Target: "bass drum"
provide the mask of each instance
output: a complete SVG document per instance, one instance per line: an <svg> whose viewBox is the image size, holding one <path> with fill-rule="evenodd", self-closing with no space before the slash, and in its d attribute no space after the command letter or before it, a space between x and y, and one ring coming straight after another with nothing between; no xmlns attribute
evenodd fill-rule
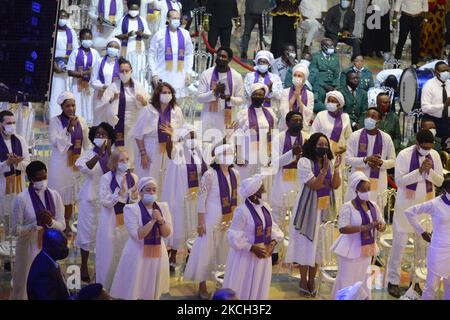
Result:
<svg viewBox="0 0 450 320"><path fill-rule="evenodd" d="M400 79L399 95L399 99L400 105L405 113L409 113L416 109L420 109L421 99L421 92L423 87L426 82L434 77L434 73L432 69L419 70L412 68L408 68L404 70Z"/></svg>

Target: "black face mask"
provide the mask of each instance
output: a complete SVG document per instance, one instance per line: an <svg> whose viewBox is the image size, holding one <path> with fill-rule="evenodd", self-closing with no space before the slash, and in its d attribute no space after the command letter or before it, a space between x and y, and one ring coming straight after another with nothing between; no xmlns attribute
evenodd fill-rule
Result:
<svg viewBox="0 0 450 320"><path fill-rule="evenodd" d="M253 97L251 98L252 102L252 105L255 107L261 107L264 102L265 98L263 97Z"/></svg>
<svg viewBox="0 0 450 320"><path fill-rule="evenodd" d="M220 59L217 59L216 62L217 67L222 68L226 68L228 65L228 61Z"/></svg>
<svg viewBox="0 0 450 320"><path fill-rule="evenodd" d="M295 123L290 126L290 131L296 134L300 133L303 128L303 125L300 123Z"/></svg>
<svg viewBox="0 0 450 320"><path fill-rule="evenodd" d="M317 156L322 157L328 153L329 149L330 148L324 147L316 147L316 152Z"/></svg>

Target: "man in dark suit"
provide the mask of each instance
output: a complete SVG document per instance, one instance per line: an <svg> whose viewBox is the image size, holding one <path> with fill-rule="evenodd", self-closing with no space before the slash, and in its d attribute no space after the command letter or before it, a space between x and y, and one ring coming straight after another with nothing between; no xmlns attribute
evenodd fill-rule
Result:
<svg viewBox="0 0 450 320"><path fill-rule="evenodd" d="M36 256L32 264L28 275L27 286L27 294L29 300L66 300L70 298L69 293L59 265L56 261L65 259L68 255L69 249L67 245L67 239L61 231L54 229L47 229L43 236L43 247L39 254Z"/></svg>
<svg viewBox="0 0 450 320"><path fill-rule="evenodd" d="M329 38L333 40L335 47L338 42L342 42L352 46L353 50L353 54L360 54L360 48L359 39L353 38L352 34L354 29L355 21L355 14L351 6L351 0L341 0L339 4L330 8L327 14L324 22L325 32L325 37Z"/></svg>
<svg viewBox="0 0 450 320"><path fill-rule="evenodd" d="M240 26L239 15L237 7L237 0L208 0L206 6L206 14L210 14L209 21L209 25L205 29L208 33L208 42L210 43L211 47L215 48L217 43L218 38L220 37L221 47L230 47L232 28L233 27L232 20L235 19L236 27Z"/></svg>

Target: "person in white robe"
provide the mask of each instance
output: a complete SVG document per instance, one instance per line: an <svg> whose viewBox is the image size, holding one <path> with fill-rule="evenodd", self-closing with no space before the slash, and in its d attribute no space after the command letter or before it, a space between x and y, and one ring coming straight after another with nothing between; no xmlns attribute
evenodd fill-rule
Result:
<svg viewBox="0 0 450 320"><path fill-rule="evenodd" d="M74 49L79 48L78 37L74 29L70 28L67 24L70 15L62 9L59 14L58 26L57 30L56 39L55 56L53 69L51 94L51 98L49 102L49 119L60 113L60 105L56 102L61 93L70 89L69 82L69 78L67 72L68 59Z"/></svg>
<svg viewBox="0 0 450 320"><path fill-rule="evenodd" d="M230 288L235 291L238 297L243 300L267 300L269 297L269 292L272 276L272 265L271 256L276 244L282 240L284 235L273 218L271 208L268 203L262 201L261 197L264 191L263 176L258 174L242 181L240 188L240 196L244 199L245 203L236 208L232 223L227 232L227 237L230 248L226 264L225 274L223 288Z"/></svg>
<svg viewBox="0 0 450 320"><path fill-rule="evenodd" d="M78 107L77 110L77 116L80 116L85 119L88 124L93 124L93 91L89 84L92 73L93 67L100 59L98 51L92 48L92 32L88 29L82 29L80 32L80 37L81 47L73 51L69 57L67 68L69 77L72 77L72 85L71 90L74 95Z"/></svg>
<svg viewBox="0 0 450 320"><path fill-rule="evenodd" d="M283 84L279 76L269 71L275 60L273 54L269 51L261 50L257 52L254 60L255 66L255 72L251 72L247 73L244 79L245 95L247 99L251 99L252 89L252 85L255 83L261 83L266 85L269 89L264 102L264 107L273 107L277 109L282 95L283 89Z"/></svg>
<svg viewBox="0 0 450 320"><path fill-rule="evenodd" d="M405 210L405 215L417 234L422 236L424 240L430 243L427 254L427 277L425 287L422 296L422 300L434 300L440 286L441 279L443 279L444 295L444 300L450 300L450 234L449 230L450 220L450 177L447 177L442 185L444 192L442 195L432 200L411 207ZM432 236L421 227L419 219L425 214L430 215L431 217L433 231Z"/></svg>
<svg viewBox="0 0 450 320"><path fill-rule="evenodd" d="M134 72L129 61L121 58L119 61L119 79L112 82L105 91L102 97L100 104L96 106L98 118L99 121L109 123L115 128L116 134L116 138L115 147L124 146L129 153L130 159L130 164L134 167L135 160L136 144L134 139L130 132L135 126L142 107L147 105L150 99L146 89L137 81L132 76Z"/></svg>
<svg viewBox="0 0 450 320"><path fill-rule="evenodd" d="M12 112L15 116L16 120L16 133L22 137L23 137L28 146L33 147L35 143L34 131L35 127L35 111L31 102L25 102L13 103L7 103L9 102L0 103L0 111L8 110Z"/></svg>
<svg viewBox="0 0 450 320"><path fill-rule="evenodd" d="M157 201L157 181L150 177L144 177L139 180L138 187L141 200L137 203L125 205L124 212L125 225L128 231L129 238L123 250L121 258L116 271L110 293L112 297L130 300L142 299L147 300L158 300L163 293L168 293L170 281L169 268L169 262L164 241L172 232L172 221L168 203Z"/></svg>
<svg viewBox="0 0 450 320"><path fill-rule="evenodd" d="M90 142L88 138L88 128L84 118L76 116L76 104L74 95L71 92L67 91L60 94L58 98L58 102L60 106L61 114L50 119L49 128L49 138L51 146L51 154L49 162L49 170L48 179L50 188L57 190L60 194L65 207L66 231L65 229L66 236L71 237L72 233L70 222L73 214L74 206L78 199L78 194L81 183L81 176L79 171L75 165L76 160L79 158L83 150L90 148Z"/></svg>
<svg viewBox="0 0 450 320"><path fill-rule="evenodd" d="M157 86L158 82L162 81L170 83L175 89L177 99L185 97L188 93L187 88L190 83L193 72L194 50L191 38L189 32L181 27L180 12L173 10L168 13L167 21L169 25L164 29L159 30L152 38L148 52L149 67L152 77L153 86Z"/></svg>
<svg viewBox="0 0 450 320"><path fill-rule="evenodd" d="M209 294L207 290L206 281L213 279L212 272L218 268L214 264L219 254L218 249L222 252L226 251L227 247L226 243L215 243L215 237L220 238L221 233L223 233L227 223L231 221L234 210L238 204L238 200L237 189L239 185L239 172L232 167L234 159L234 150L231 145L225 144L217 147L214 151L214 162L208 170L203 176L200 182L198 205L198 225L197 229L198 235L194 242L186 267L183 278L192 281L199 282L199 297L202 299L209 299Z"/></svg>
<svg viewBox="0 0 450 320"><path fill-rule="evenodd" d="M387 170L395 167L396 156L394 146L391 136L379 129L380 123L382 116L378 108L369 108L364 122L365 128L357 130L351 134L347 142L346 163L351 166L351 173L358 171L362 171L370 178L371 184L369 195L370 201L374 202L383 210L387 202L387 196L379 196L386 190L388 185L387 178ZM352 188L348 188L345 197L345 201L349 201L354 198L355 194Z"/></svg>
<svg viewBox="0 0 450 320"><path fill-rule="evenodd" d="M102 284L106 291L110 291L118 263L121 257L122 251L128 239L128 234L124 224L124 218L123 214L125 205L139 201L138 186L137 188L138 179L136 175L130 172L128 163L129 159L128 152L122 147L118 147L112 153L109 159L108 164L109 171L100 178L99 197L101 207L98 222L96 237L96 244L95 248L96 254L95 260L96 272L96 282Z"/></svg>
<svg viewBox="0 0 450 320"><path fill-rule="evenodd" d="M166 28L166 19L167 15L170 10L175 10L179 12L181 15L182 11L182 4L180 1L176 0L143 0L150 4L153 4L153 8L159 10L160 12L158 21L155 24L156 31L158 31L162 30ZM143 12L141 8L141 16Z"/></svg>
<svg viewBox="0 0 450 320"><path fill-rule="evenodd" d="M65 230L64 207L61 197L57 191L47 187L47 168L44 163L37 161L33 161L26 167L26 173L30 183L29 187L19 194L15 200L13 208L12 225L13 234L17 236L14 267L12 278L12 289L10 297L11 300L27 300L27 294L26 287L27 281L27 277L32 263L42 246L42 237L44 229L49 228L53 228L61 231Z"/></svg>
<svg viewBox="0 0 450 320"><path fill-rule="evenodd" d="M185 123L182 127L176 130L169 128L168 132L171 136L166 145L169 160L164 182L164 187L161 194L161 200L170 204L173 224L173 233L167 239L166 243L170 250L170 266L173 270L176 266L176 256L178 250L186 248L186 241L196 233L196 214L199 184L202 176L208 169L202 154L201 144L192 125Z"/></svg>
<svg viewBox="0 0 450 320"><path fill-rule="evenodd" d="M434 137L431 131L427 130L420 130L416 136L416 144L401 151L397 156L395 167L395 182L397 186L397 194L395 204L395 212L393 220L393 236L392 249L387 268L388 292L396 298L400 297L399 287L400 281L400 268L403 252L411 233L414 231L405 216L404 210L414 205L420 204L435 197L435 186L440 187L444 179L442 163L438 153L432 149L434 145Z"/></svg>
<svg viewBox="0 0 450 320"><path fill-rule="evenodd" d="M111 153L111 147L115 141L115 132L111 125L104 122L97 126L91 127L89 131L89 139L94 147L83 152L75 164L76 166L85 177L85 180L80 189L79 196L79 205L78 216L77 233L75 241L75 246L79 247L81 252L81 280L88 283L90 282L88 263L89 253L94 251L95 247L95 240L97 228L98 218L100 212L99 189L100 178L109 171L107 164Z"/></svg>
<svg viewBox="0 0 450 320"><path fill-rule="evenodd" d="M314 96L313 92L307 89L306 83L309 77L309 70L307 66L302 63L295 65L292 71L292 86L283 90L280 103L280 120L279 127L282 131L286 129L286 124L284 120L288 112L293 111L299 111L303 117L303 130L309 133L314 116Z"/></svg>
<svg viewBox="0 0 450 320"><path fill-rule="evenodd" d="M93 99L93 125L98 125L101 121L101 112L102 98L105 91L114 81L119 80L119 59L120 55L121 41L116 38L111 38L106 45L106 55L104 56L95 63L91 75L90 84L94 90Z"/></svg>
<svg viewBox="0 0 450 320"><path fill-rule="evenodd" d="M203 108L201 113L202 137L203 142L209 142L214 145L225 136L225 132L231 125L233 117L233 110L241 106L244 102L244 87L242 77L238 72L229 66L233 56L232 50L228 48L218 48L216 55L216 66L208 69L203 72L200 77L197 100L198 102L203 104Z"/></svg>
<svg viewBox="0 0 450 320"><path fill-rule="evenodd" d="M117 25L117 23L124 15L123 1L119 0L91 0L89 8L89 15L92 24L93 42L93 47L100 52L106 47L108 42L114 35L114 31Z"/></svg>
<svg viewBox="0 0 450 320"><path fill-rule="evenodd" d="M118 23L114 31L114 35L120 40L122 41L121 46L121 56L122 56L131 62L132 67L134 71L134 78L146 87L147 57L146 40L150 38L150 31L148 27L147 20L140 16L139 17L140 7L140 0L129 0L128 5L129 11Z"/></svg>
<svg viewBox="0 0 450 320"><path fill-rule="evenodd" d="M347 146L347 141L352 133L351 121L349 116L347 113L343 113L343 109L345 102L343 95L338 91L331 91L326 94L325 104L327 109L318 113L312 124L310 132L312 134L318 132L325 134L330 139L331 149L334 155L341 155L343 161L340 168L341 172L341 177L345 177L344 173L345 167L345 154ZM344 190L347 188L343 182L335 192L336 210L339 211L344 199Z"/></svg>
<svg viewBox="0 0 450 320"><path fill-rule="evenodd" d="M326 135L322 133L313 133L303 147L302 156L298 162L297 169L299 188L298 195L294 203L293 215L290 223L289 236L289 242L285 259L285 263L298 263L300 267L300 294L307 297L316 295L315 282L315 276L322 261L321 250L322 239L319 231L321 223L333 219L335 215L332 205L333 190L337 189L341 184L340 167L341 158L338 154L335 159L331 151L330 143Z"/></svg>
<svg viewBox="0 0 450 320"><path fill-rule="evenodd" d="M136 145L140 156L135 158L135 166L136 172L139 177L151 176L157 179L159 187L164 189L164 180L166 173L167 164L169 160L167 156L166 148L166 144L170 137L161 125L170 124L171 128L175 130L183 125L184 121L183 113L177 103L175 91L173 87L167 83L162 83L157 87L153 93L151 103L141 109L135 125L130 134L135 140L134 144Z"/></svg>
<svg viewBox="0 0 450 320"><path fill-rule="evenodd" d="M354 171L349 178L349 186L353 191L355 195L353 199L343 204L339 213L338 224L340 234L330 249L338 256L338 271L335 283L331 295L333 299L337 299L338 292L344 288L350 286L359 281L363 282L363 288L369 300L371 299L371 283L369 283L371 272L367 270L371 263L372 258L378 253L378 247L376 243L377 237L377 232L385 232L386 226L381 211L377 204L369 199L370 189L370 179L361 171Z"/></svg>
<svg viewBox="0 0 450 320"><path fill-rule="evenodd" d="M165 17L161 17L161 0L141 0L140 9L140 16L147 19L148 26L150 31L153 36L160 30L161 19L166 22Z"/></svg>
<svg viewBox="0 0 450 320"><path fill-rule="evenodd" d="M242 179L245 179L257 173L263 173L265 168L267 169L270 161L271 147L271 136L278 120L272 108L264 106L265 98L270 90L265 84L257 83L253 83L251 91L251 99L247 107L241 110L236 117L239 128L234 134L237 144L237 158L238 170Z"/></svg>
<svg viewBox="0 0 450 320"><path fill-rule="evenodd" d="M25 189L25 169L30 162L30 156L27 143L24 138L16 133L16 119L14 115L11 111L5 110L0 112L0 222L4 227L5 236L9 236L11 232L10 228L11 226L10 220L12 216L12 209L15 198Z"/></svg>

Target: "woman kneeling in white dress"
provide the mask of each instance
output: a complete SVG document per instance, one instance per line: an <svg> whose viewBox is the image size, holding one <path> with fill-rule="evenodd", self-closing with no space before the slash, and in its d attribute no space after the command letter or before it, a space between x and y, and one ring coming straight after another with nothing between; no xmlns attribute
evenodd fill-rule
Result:
<svg viewBox="0 0 450 320"><path fill-rule="evenodd" d="M255 175L247 179L243 180L240 189L240 194L245 203L236 208L232 224L227 234L230 247L230 251L227 259L224 282L224 287L234 289L238 297L245 300L264 300L268 299L272 273L272 266L271 255L276 244L283 239L283 234L273 219L270 206L266 203L262 202L261 197L264 190L263 179L263 175Z"/></svg>
<svg viewBox="0 0 450 320"><path fill-rule="evenodd" d="M387 229L379 208L375 202L369 201L370 181L368 177L361 171L356 171L349 177L349 187L355 191L357 196L352 200L343 205L340 211L338 224L340 235L331 248L338 256L338 272L332 295L333 299L336 299L339 290L352 285L359 281L363 282L361 290L364 290L368 298L371 299L371 291L368 285L369 274L367 270L371 262L372 257L377 255L376 234L375 230L382 232Z"/></svg>
<svg viewBox="0 0 450 320"><path fill-rule="evenodd" d="M141 199L138 203L125 206L124 213L125 224L129 235L129 239L123 251L111 289L111 295L115 297L129 300L142 299L154 300L160 298L161 294L169 292L169 261L163 238L169 237L172 232L171 214L167 203L163 202L156 202L157 196L157 183L155 179L148 177L144 177L139 180L138 188Z"/></svg>

